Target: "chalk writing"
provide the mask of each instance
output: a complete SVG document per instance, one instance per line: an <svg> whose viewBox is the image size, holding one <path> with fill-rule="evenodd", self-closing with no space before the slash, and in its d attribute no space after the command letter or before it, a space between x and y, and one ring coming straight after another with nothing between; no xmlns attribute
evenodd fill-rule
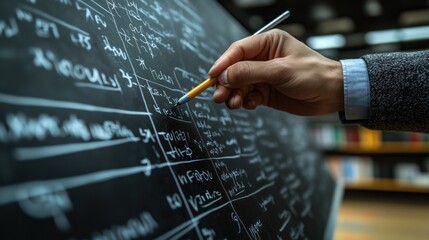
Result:
<svg viewBox="0 0 429 240"><path fill-rule="evenodd" d="M164 1L154 0L57 0L53 1L17 0L2 2L0 10L0 137L0 210L0 237L70 239L271 239L317 239L323 236L330 209L332 182L317 153L308 142L308 133L305 123L300 119L263 108L252 111L232 111L211 101L216 87L209 88L187 104L172 108L181 96L208 77L207 73L217 57L234 41L249 34L213 1L179 0Z"/></svg>
<svg viewBox="0 0 429 240"><path fill-rule="evenodd" d="M49 71L55 70L58 75L70 78L79 81L75 83L76 86L89 87L119 91L121 90L116 75L109 76L95 68L91 68L80 64L73 64L70 60L66 59L59 59L53 51L47 50L43 50L39 48L31 48L30 52L34 57L33 63L35 67L42 68Z"/></svg>
<svg viewBox="0 0 429 240"><path fill-rule="evenodd" d="M66 192L61 189L49 190L42 186L32 188L29 192L25 191L18 192L19 198L23 199L19 203L22 210L28 215L38 219L42 219L52 217L54 220L58 228L63 231L66 231L70 229L70 224L65 215L65 212L72 210L72 205L70 200Z"/></svg>
<svg viewBox="0 0 429 240"><path fill-rule="evenodd" d="M4 36L7 38L11 38L17 35L19 32L18 26L15 18L11 17L7 22L4 20L0 20L0 37Z"/></svg>
<svg viewBox="0 0 429 240"><path fill-rule="evenodd" d="M67 119L60 121L57 117L46 114L42 114L36 117L29 117L24 113L9 113L6 117L5 124L0 124L0 141L5 142L16 142L24 140L35 140L42 141L48 138L63 138L70 137L85 141L94 140L110 140L116 138L134 138L135 136L132 131L118 122L110 121L105 121L100 124L97 123L87 124L84 120L80 119L75 115L70 115Z"/></svg>
<svg viewBox="0 0 429 240"><path fill-rule="evenodd" d="M91 22L95 22L98 27L102 27L105 28L107 27L107 23L104 19L103 21L104 14L92 7L84 1L79 0L75 2L76 9L79 11L81 11L85 14L85 18L86 20Z"/></svg>
<svg viewBox="0 0 429 240"><path fill-rule="evenodd" d="M286 227L290 221L292 217L292 216L289 211L285 210L283 210L278 216L281 221L283 221L283 222L279 230L279 232L282 232Z"/></svg>
<svg viewBox="0 0 429 240"><path fill-rule="evenodd" d="M235 222L236 222L237 226L237 233L241 233L241 225L239 221L239 219L236 213L234 212L232 212L231 215L232 220Z"/></svg>
<svg viewBox="0 0 429 240"><path fill-rule="evenodd" d="M171 209L174 210L182 207L182 200L179 194L176 193L172 195L168 195L167 194L166 199Z"/></svg>
<svg viewBox="0 0 429 240"><path fill-rule="evenodd" d="M136 218L129 219L125 225L115 225L108 229L103 230L102 233L93 233L92 239L96 240L115 239L133 239L140 238L148 236L153 233L159 226L157 222L149 212L143 212Z"/></svg>
<svg viewBox="0 0 429 240"><path fill-rule="evenodd" d="M267 207L269 204L274 205L275 205L275 201L273 196L271 195L267 196L266 198L262 198L260 202L259 201L259 205L263 212L266 212L268 210Z"/></svg>
<svg viewBox="0 0 429 240"><path fill-rule="evenodd" d="M249 227L249 231L251 234L252 239L261 239L260 235L259 234L260 229L262 228L263 224L261 220L258 220Z"/></svg>
<svg viewBox="0 0 429 240"><path fill-rule="evenodd" d="M123 59L123 60L127 60L127 56L126 54L121 48L114 46L111 45L107 36L103 35L104 36L101 36L103 40L104 46L104 50L108 50L107 51L112 53L115 57L119 57Z"/></svg>
<svg viewBox="0 0 429 240"><path fill-rule="evenodd" d="M207 228L203 228L201 229L204 239L210 240L214 240L216 236L216 231L215 233L214 229Z"/></svg>
<svg viewBox="0 0 429 240"><path fill-rule="evenodd" d="M207 170L205 171L193 170L189 170L183 175L178 175L179 180L182 185L188 184L192 184L194 182L207 182L213 180L213 173Z"/></svg>
<svg viewBox="0 0 429 240"><path fill-rule="evenodd" d="M206 190L204 193L200 194L192 195L188 197L188 201L190 205L194 211L199 211L200 208L206 208L210 206L216 202L222 199L222 196L220 192L215 190L209 191L211 190Z"/></svg>

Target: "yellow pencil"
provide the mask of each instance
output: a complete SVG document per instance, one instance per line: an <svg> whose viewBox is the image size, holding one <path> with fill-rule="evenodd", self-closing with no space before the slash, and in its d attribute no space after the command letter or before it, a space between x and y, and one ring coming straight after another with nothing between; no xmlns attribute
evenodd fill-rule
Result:
<svg viewBox="0 0 429 240"><path fill-rule="evenodd" d="M213 85L217 82L217 77L212 77L214 78L209 78L204 81L197 86L181 97L178 101L174 106L175 107L179 105L183 104L189 101L208 88Z"/></svg>
<svg viewBox="0 0 429 240"><path fill-rule="evenodd" d="M189 101L208 88L213 85L217 82L217 77L212 77L214 78L209 78L207 79L191 90L188 93L181 97L178 101L173 107L183 104ZM289 11L286 11L273 20L256 32L252 35L256 35L260 33L268 30L272 28L281 22L288 17L289 17L290 13Z"/></svg>

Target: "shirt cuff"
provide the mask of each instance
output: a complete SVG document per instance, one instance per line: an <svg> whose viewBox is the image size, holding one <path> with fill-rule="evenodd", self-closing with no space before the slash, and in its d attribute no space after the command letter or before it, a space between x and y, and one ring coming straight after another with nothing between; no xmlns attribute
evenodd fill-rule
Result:
<svg viewBox="0 0 429 240"><path fill-rule="evenodd" d="M362 123L366 122L368 115L370 99L369 90L369 84L367 68L366 64L363 59L350 59L346 60L340 60L342 66L344 86L344 100L345 112L342 121L346 123L349 121L355 123L360 121Z"/></svg>

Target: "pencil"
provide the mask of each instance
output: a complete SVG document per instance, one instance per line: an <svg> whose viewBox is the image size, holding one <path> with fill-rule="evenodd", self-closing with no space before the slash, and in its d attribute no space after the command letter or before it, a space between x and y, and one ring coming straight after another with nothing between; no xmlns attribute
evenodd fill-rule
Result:
<svg viewBox="0 0 429 240"><path fill-rule="evenodd" d="M173 107L173 108L183 104L189 101L208 88L213 85L217 82L217 77L210 77L191 90L181 97ZM252 35L253 36L269 30L271 29L290 16L290 11L287 10L276 18L267 24L259 30Z"/></svg>

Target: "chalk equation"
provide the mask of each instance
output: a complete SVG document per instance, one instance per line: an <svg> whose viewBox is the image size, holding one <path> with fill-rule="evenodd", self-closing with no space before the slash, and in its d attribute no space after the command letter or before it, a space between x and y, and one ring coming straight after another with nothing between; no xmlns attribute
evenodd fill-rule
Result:
<svg viewBox="0 0 429 240"><path fill-rule="evenodd" d="M297 117L265 109L253 111L233 111L212 102L212 87L184 106L172 108L180 97L207 77L207 70L230 43L247 35L246 31L214 1L180 0L165 1L157 0L18 0L0 2L0 159L0 237L7 239L51 238L59 239L322 239L326 234L334 188L334 184L318 153L312 146L305 122Z"/></svg>

